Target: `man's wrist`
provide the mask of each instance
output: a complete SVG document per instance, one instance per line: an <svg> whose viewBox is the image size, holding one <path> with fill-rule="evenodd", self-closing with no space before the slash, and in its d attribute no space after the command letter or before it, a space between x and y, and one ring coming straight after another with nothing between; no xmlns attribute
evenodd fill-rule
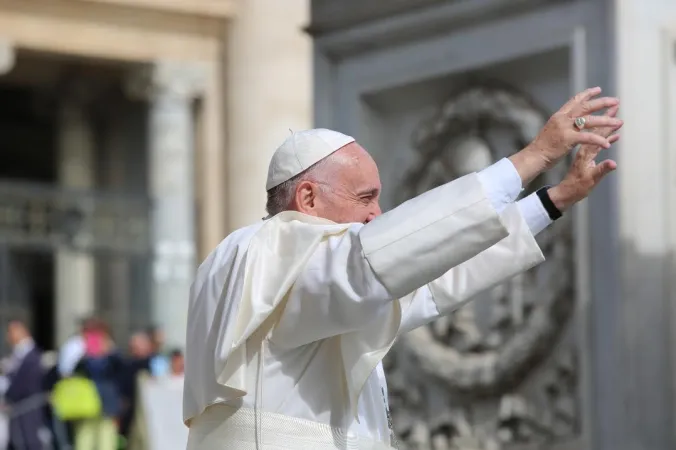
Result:
<svg viewBox="0 0 676 450"><path fill-rule="evenodd" d="M551 186L546 186L536 191L536 194L539 199L549 218L553 221L558 219L562 216L562 212L553 202L550 197L548 192Z"/></svg>
<svg viewBox="0 0 676 450"><path fill-rule="evenodd" d="M539 150L533 142L525 148L513 155L509 157L510 162L513 164L519 175L522 181L522 185L525 186L549 167L549 162L540 149Z"/></svg>
<svg viewBox="0 0 676 450"><path fill-rule="evenodd" d="M548 189L547 194L548 192L549 197L554 205L559 211L563 212L575 203L575 201L567 191L566 187L559 184Z"/></svg>

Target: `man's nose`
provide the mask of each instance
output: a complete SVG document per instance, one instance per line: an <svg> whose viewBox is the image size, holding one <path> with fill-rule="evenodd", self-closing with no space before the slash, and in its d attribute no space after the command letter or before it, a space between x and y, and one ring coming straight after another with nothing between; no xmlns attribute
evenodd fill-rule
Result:
<svg viewBox="0 0 676 450"><path fill-rule="evenodd" d="M369 214L367 218L366 223L368 223L383 213L378 203L376 203L374 209Z"/></svg>

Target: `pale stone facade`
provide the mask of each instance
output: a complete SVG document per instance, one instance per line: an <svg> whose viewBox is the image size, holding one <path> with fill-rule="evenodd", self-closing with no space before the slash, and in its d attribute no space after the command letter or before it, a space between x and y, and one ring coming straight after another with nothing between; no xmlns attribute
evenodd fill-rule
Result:
<svg viewBox="0 0 676 450"><path fill-rule="evenodd" d="M29 91L51 106L40 113L54 130L56 175L44 180L52 187L38 192L32 189L29 165L0 175L7 200L0 225L1 273L6 275L18 270L16 254L36 251L54 255L52 297L53 323L40 319L53 336L40 338L54 346L75 330L77 319L94 312L103 313L122 337L133 327L157 323L165 328L170 346L183 346L188 289L196 266L230 230L264 216L264 181L270 154L291 128L307 128L311 122L311 40L301 31L308 18L308 1L251 0L43 0L22 2L0 0L0 87L12 91ZM21 288L15 280L0 292L0 316L23 311L35 319L40 313L30 283ZM30 106L35 134L50 134L38 125L37 107ZM34 223L44 223L46 227L38 236ZM18 138L11 144L18 148L28 144ZM41 204L38 214L25 205ZM21 187L12 180L17 178L30 183ZM12 292L27 292L21 299Z"/></svg>

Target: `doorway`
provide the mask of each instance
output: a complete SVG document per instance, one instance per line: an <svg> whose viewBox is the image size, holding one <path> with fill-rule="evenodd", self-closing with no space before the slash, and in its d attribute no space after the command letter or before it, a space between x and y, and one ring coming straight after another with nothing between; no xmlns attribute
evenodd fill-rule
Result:
<svg viewBox="0 0 676 450"><path fill-rule="evenodd" d="M0 95L3 100L0 104L0 132L4 138L0 142L0 182L20 191L26 183L48 186L56 183L56 121L47 94L32 86L1 84ZM27 247L11 240L11 234L3 234L3 227L12 225L3 221L0 225L0 319L4 328L10 318L20 318L26 321L32 332L37 345L44 350L54 349L54 316L55 310L54 255L50 248ZM4 355L9 351L3 330L1 350Z"/></svg>
<svg viewBox="0 0 676 450"><path fill-rule="evenodd" d="M0 282L4 286L0 298L0 315L5 323L12 318L19 318L26 321L32 333L37 346L43 350L53 350L55 346L54 337L55 333L54 324L55 303L54 274L54 260L52 252L30 249L5 247L0 252L4 254L0 268Z"/></svg>

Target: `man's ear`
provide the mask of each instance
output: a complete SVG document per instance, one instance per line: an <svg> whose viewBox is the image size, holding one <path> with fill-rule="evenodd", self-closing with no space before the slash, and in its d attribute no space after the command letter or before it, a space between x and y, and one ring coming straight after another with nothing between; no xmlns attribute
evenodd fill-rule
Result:
<svg viewBox="0 0 676 450"><path fill-rule="evenodd" d="M296 188L295 199L296 207L299 212L310 215L316 215L317 186L313 183L309 181L301 181Z"/></svg>

